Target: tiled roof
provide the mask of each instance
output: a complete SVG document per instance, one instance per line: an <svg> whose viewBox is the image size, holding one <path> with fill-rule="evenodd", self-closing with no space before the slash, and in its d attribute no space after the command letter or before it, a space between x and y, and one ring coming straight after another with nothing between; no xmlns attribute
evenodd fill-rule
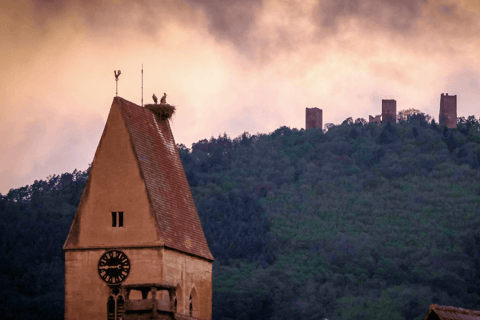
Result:
<svg viewBox="0 0 480 320"><path fill-rule="evenodd" d="M180 159L169 123L169 119L163 120L158 118L149 110L116 96L115 100L125 121L137 160L146 188L152 212L154 216L160 238L164 241L165 246L210 260L214 259L208 247L183 166Z"/></svg>
<svg viewBox="0 0 480 320"><path fill-rule="evenodd" d="M433 314L437 315L440 320L480 320L480 311L476 311L448 306L443 306L432 304L429 308L429 313L425 316L424 320L437 319Z"/></svg>

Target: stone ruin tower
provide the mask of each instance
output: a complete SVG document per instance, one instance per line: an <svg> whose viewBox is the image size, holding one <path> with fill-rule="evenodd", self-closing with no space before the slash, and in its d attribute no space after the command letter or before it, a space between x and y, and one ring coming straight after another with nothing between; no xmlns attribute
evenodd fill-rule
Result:
<svg viewBox="0 0 480 320"><path fill-rule="evenodd" d="M316 108L317 107L313 108L306 108L306 130L310 129L311 128L318 128L322 129L322 109Z"/></svg>
<svg viewBox="0 0 480 320"><path fill-rule="evenodd" d="M386 123L390 122L392 123L396 123L396 100L390 99L391 100L382 99L382 123Z"/></svg>
<svg viewBox="0 0 480 320"><path fill-rule="evenodd" d="M457 128L457 95L450 95L442 93L441 95L440 106L439 119L439 123L445 125L449 128Z"/></svg>

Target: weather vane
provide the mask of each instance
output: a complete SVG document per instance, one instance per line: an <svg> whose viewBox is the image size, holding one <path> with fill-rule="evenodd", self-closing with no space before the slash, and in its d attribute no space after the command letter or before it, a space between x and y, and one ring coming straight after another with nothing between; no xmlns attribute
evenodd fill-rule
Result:
<svg viewBox="0 0 480 320"><path fill-rule="evenodd" d="M118 74L116 70L114 70L115 79L116 83L116 96L118 96L118 78L121 73L120 69L119 71L118 69Z"/></svg>

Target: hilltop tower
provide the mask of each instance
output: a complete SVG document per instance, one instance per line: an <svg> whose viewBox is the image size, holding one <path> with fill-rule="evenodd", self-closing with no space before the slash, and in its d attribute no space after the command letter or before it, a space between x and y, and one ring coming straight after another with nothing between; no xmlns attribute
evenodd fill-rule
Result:
<svg viewBox="0 0 480 320"><path fill-rule="evenodd" d="M119 97L115 97L93 160L87 181L78 208L63 248L65 252L65 319L116 320L157 318L159 313L163 319L212 319L212 267L213 257L209 249L171 130L168 118L162 118L151 111Z"/></svg>
<svg viewBox="0 0 480 320"><path fill-rule="evenodd" d="M457 128L457 95L450 95L442 93L441 96L440 102L439 123L445 125L449 128Z"/></svg>
<svg viewBox="0 0 480 320"><path fill-rule="evenodd" d="M311 128L318 128L322 129L322 109L316 108L317 107L313 108L306 108L306 130L310 129Z"/></svg>
<svg viewBox="0 0 480 320"><path fill-rule="evenodd" d="M382 123L386 123L390 122L392 123L396 123L396 100L390 99L382 99Z"/></svg>

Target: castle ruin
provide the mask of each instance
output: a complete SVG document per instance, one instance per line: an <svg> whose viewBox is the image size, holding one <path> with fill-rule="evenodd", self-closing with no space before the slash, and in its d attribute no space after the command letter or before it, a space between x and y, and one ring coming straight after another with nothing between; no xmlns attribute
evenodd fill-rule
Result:
<svg viewBox="0 0 480 320"><path fill-rule="evenodd" d="M382 123L388 123L388 122L392 123L396 123L396 100L390 99L382 99Z"/></svg>
<svg viewBox="0 0 480 320"><path fill-rule="evenodd" d="M316 108L306 108L306 130L307 130L311 128L322 128L322 109Z"/></svg>
<svg viewBox="0 0 480 320"><path fill-rule="evenodd" d="M445 125L449 128L457 128L457 95L450 95L442 93L441 95L440 104L439 119L439 123Z"/></svg>
<svg viewBox="0 0 480 320"><path fill-rule="evenodd" d="M449 128L457 128L457 95L450 95L442 93L440 101L439 124L445 125ZM382 114L374 116L369 115L369 123L375 122L379 125L383 123L396 123L397 118L396 105L396 100L392 99L382 99ZM316 108L306 108L306 129L322 127L322 109Z"/></svg>
<svg viewBox="0 0 480 320"><path fill-rule="evenodd" d="M381 115L376 115L378 116L372 117L370 114L369 116L369 123L372 123L373 122L378 124L379 126L381 123Z"/></svg>

